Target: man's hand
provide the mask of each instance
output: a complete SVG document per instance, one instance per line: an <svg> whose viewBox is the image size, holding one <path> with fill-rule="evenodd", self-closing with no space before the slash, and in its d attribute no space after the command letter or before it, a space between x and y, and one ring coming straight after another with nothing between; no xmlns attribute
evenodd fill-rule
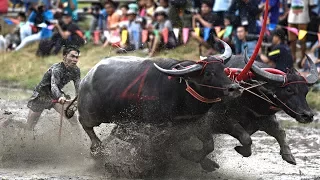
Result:
<svg viewBox="0 0 320 180"><path fill-rule="evenodd" d="M66 102L66 98L65 97L61 97L58 99L58 103L63 104Z"/></svg>
<svg viewBox="0 0 320 180"><path fill-rule="evenodd" d="M197 19L201 18L201 15L200 14L196 14L192 16L194 17L192 18Z"/></svg>

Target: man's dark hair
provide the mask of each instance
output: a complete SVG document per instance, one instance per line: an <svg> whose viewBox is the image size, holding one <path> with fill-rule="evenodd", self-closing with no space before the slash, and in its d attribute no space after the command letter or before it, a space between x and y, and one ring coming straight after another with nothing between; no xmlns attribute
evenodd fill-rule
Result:
<svg viewBox="0 0 320 180"><path fill-rule="evenodd" d="M205 4L212 9L213 7L213 2L208 0L204 0L203 2L202 0L202 4Z"/></svg>
<svg viewBox="0 0 320 180"><path fill-rule="evenodd" d="M80 51L78 47L79 46L72 45L68 45L70 46L66 46L63 50L63 56L67 55L70 51L74 51L78 52L79 55Z"/></svg>
<svg viewBox="0 0 320 180"><path fill-rule="evenodd" d="M236 28L242 27L240 28L244 28L245 32L248 32L248 26L240 25Z"/></svg>
<svg viewBox="0 0 320 180"><path fill-rule="evenodd" d="M224 14L224 19L228 19L231 23L231 17L232 19L231 15L226 14L225 16Z"/></svg>
<svg viewBox="0 0 320 180"><path fill-rule="evenodd" d="M285 42L286 38L286 35L284 30L282 29L277 29L272 32L272 36L276 36L280 38L279 39L282 41L280 42Z"/></svg>
<svg viewBox="0 0 320 180"><path fill-rule="evenodd" d="M26 14L24 12L20 12L19 11L18 16L24 19L25 21L26 19Z"/></svg>
<svg viewBox="0 0 320 180"><path fill-rule="evenodd" d="M122 8L124 8L128 10L129 8L127 4L124 4L120 6L120 10Z"/></svg>
<svg viewBox="0 0 320 180"><path fill-rule="evenodd" d="M112 1L107 1L104 5L104 6L109 5L113 8L116 9L116 3Z"/></svg>

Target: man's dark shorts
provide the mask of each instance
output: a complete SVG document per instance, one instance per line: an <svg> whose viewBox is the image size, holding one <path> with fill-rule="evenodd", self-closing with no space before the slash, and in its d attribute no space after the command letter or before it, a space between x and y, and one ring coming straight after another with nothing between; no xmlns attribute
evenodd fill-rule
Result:
<svg viewBox="0 0 320 180"><path fill-rule="evenodd" d="M43 92L37 93L39 92L34 91L34 93L31 97L31 98L28 102L27 107L31 109L34 112L41 112L45 109L49 109L53 108L54 104L52 101L53 99L50 95L49 93Z"/></svg>

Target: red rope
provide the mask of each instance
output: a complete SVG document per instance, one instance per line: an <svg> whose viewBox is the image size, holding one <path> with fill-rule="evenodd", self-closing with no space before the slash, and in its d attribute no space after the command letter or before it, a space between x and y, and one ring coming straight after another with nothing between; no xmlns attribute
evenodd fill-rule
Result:
<svg viewBox="0 0 320 180"><path fill-rule="evenodd" d="M247 73L250 69L253 63L254 62L259 50L260 49L264 34L266 29L266 25L268 14L269 4L269 0L266 0L265 4L265 9L263 23L258 42L254 52L250 59L248 63L244 68L244 70L238 75L236 80L240 82Z"/></svg>

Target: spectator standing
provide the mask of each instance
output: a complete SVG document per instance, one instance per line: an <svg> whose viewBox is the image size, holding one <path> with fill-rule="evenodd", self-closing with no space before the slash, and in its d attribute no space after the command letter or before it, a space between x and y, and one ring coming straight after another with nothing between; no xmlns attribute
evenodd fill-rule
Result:
<svg viewBox="0 0 320 180"><path fill-rule="evenodd" d="M280 13L280 0L269 0L268 13L269 11L268 17L270 25L271 24L278 24ZM259 7L261 11L264 11L265 7L265 4L266 0L262 0L262 4ZM263 13L262 14L263 16Z"/></svg>
<svg viewBox="0 0 320 180"><path fill-rule="evenodd" d="M72 20L76 22L78 19L77 9L78 7L78 1L76 0L57 0L57 3L60 8L62 8L62 10L63 12L68 11L68 13L72 14Z"/></svg>
<svg viewBox="0 0 320 180"><path fill-rule="evenodd" d="M272 48L270 52L269 52L267 56L262 54L260 55L260 59L265 63L269 64L272 67L280 70L284 72L293 67L293 60L289 47L285 43L286 38L285 37L285 32L281 29L277 29L273 32L272 37Z"/></svg>
<svg viewBox="0 0 320 180"><path fill-rule="evenodd" d="M102 24L103 24L102 21L107 19L103 18L102 11L102 7L101 3L92 3L92 6L88 9L88 13L92 15L92 20L90 24L90 31L91 35L95 30L101 30L103 29Z"/></svg>
<svg viewBox="0 0 320 180"><path fill-rule="evenodd" d="M220 26L222 26L224 24L223 20L226 13L229 9L232 0L216 0L214 1L213 12L217 14L218 18L216 24Z"/></svg>
<svg viewBox="0 0 320 180"><path fill-rule="evenodd" d="M288 18L288 26L291 27L297 28L299 30L307 30L308 24L310 22L309 11L309 6L315 6L316 4L315 0L298 0L294 1L288 0L288 4L291 6L289 11ZM293 58L293 59L295 63L297 59L296 55L297 35L292 32L288 31L288 37ZM301 54L305 54L306 50L306 37L304 37L304 38L300 40L301 50ZM301 63L299 61L297 66L301 67Z"/></svg>

